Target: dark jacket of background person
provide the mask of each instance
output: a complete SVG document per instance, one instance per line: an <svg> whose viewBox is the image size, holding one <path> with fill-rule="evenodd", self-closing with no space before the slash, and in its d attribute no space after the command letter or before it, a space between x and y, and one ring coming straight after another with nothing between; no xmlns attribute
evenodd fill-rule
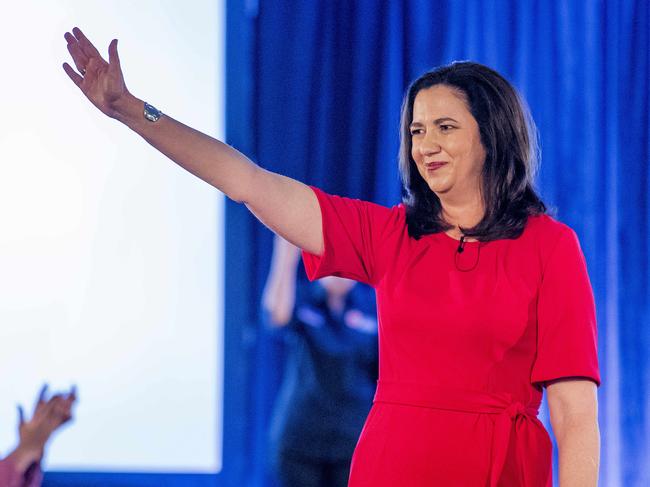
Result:
<svg viewBox="0 0 650 487"><path fill-rule="evenodd" d="M298 284L296 304L291 321L282 331L288 347L284 379L277 401L271 426L271 444L275 455L290 454L317 460L334 461L350 459L372 402L377 380L378 358L374 294L370 288L357 283L348 294L343 312L337 315L328 308L326 301L326 291L318 282L310 283L305 280Z"/></svg>

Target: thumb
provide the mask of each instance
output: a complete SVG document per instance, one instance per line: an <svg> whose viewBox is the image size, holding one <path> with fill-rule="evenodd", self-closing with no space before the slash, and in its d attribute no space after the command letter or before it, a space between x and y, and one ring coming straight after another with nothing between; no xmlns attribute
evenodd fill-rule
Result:
<svg viewBox="0 0 650 487"><path fill-rule="evenodd" d="M109 56L109 66L113 68L113 67L119 69L120 67L120 61L117 49L117 45L118 41L117 39L113 39L109 45L109 50L108 48Z"/></svg>

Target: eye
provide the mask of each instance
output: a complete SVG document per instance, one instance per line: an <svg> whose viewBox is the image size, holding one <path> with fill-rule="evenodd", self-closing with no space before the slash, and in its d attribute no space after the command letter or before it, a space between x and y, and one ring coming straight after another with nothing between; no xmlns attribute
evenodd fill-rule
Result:
<svg viewBox="0 0 650 487"><path fill-rule="evenodd" d="M410 129L410 131L411 136L412 136L424 133L423 129L421 128L414 128Z"/></svg>
<svg viewBox="0 0 650 487"><path fill-rule="evenodd" d="M451 130L451 129L455 128L454 126L446 124L442 124L444 125L440 125L440 129L442 132L446 132Z"/></svg>

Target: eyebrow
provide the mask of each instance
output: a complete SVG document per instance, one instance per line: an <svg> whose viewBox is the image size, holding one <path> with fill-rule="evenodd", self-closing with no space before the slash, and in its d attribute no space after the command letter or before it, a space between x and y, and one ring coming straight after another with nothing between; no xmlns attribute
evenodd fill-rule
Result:
<svg viewBox="0 0 650 487"><path fill-rule="evenodd" d="M436 119L432 122L436 125L439 125L444 122L447 121L451 121L456 123L460 123L458 121L450 117L443 117ZM409 126L409 127L418 126L422 126L423 124L419 122L412 122Z"/></svg>

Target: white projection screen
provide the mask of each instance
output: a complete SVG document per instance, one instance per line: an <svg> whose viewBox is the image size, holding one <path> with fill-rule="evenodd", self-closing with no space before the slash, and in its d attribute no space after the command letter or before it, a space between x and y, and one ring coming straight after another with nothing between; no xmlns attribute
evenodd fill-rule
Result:
<svg viewBox="0 0 650 487"><path fill-rule="evenodd" d="M0 80L0 451L2 457L16 445L16 404L22 403L29 412L41 384L47 382L53 390L78 385L79 397L74 423L64 428L51 442L45 467L57 471L97 471L214 473L221 469L223 292L222 194L179 168L123 126L99 113L69 80L60 65L69 59L62 34L79 25L105 56L109 40L116 37L128 89L164 112L211 135L223 137L224 45L225 8L222 0L111 0L1 1L0 30L2 73Z"/></svg>

